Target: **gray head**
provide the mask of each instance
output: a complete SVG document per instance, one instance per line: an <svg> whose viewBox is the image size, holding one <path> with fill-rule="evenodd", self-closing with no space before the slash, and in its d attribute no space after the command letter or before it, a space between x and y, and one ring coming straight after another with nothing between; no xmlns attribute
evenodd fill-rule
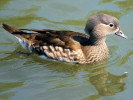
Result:
<svg viewBox="0 0 133 100"><path fill-rule="evenodd" d="M96 39L104 38L107 36L105 35L111 34L115 34L124 38L127 38L123 33L120 28L120 25L118 19L112 16L105 14L96 14L92 16L88 19L88 20L86 24L85 30L90 36L91 37L95 38Z"/></svg>

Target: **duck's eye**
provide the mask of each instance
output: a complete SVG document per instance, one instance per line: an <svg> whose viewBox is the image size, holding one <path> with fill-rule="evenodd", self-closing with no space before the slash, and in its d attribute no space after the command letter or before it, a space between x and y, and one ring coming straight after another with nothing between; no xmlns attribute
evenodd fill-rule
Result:
<svg viewBox="0 0 133 100"><path fill-rule="evenodd" d="M115 25L112 23L110 23L109 26L112 27Z"/></svg>

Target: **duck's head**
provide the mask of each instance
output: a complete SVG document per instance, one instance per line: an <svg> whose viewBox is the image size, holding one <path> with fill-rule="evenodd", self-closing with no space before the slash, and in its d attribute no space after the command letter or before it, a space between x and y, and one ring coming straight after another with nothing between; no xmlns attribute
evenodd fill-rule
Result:
<svg viewBox="0 0 133 100"><path fill-rule="evenodd" d="M85 30L90 36L91 37L97 39L104 38L107 36L105 35L111 34L115 34L121 37L126 38L128 37L126 36L125 36L121 30L120 25L118 19L112 16L105 14L96 14L92 16L88 19L88 20L86 24Z"/></svg>

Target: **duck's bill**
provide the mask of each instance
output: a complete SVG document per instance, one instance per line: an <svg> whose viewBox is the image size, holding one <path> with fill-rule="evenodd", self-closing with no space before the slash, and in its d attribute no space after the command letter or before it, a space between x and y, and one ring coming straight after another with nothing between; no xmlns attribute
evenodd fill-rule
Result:
<svg viewBox="0 0 133 100"><path fill-rule="evenodd" d="M115 34L126 39L127 39L127 36L123 34L123 32L121 30L115 33Z"/></svg>

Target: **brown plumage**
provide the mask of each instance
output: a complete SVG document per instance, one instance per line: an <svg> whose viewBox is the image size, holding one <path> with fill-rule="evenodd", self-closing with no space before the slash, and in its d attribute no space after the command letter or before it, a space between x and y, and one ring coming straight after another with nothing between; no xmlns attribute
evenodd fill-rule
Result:
<svg viewBox="0 0 133 100"><path fill-rule="evenodd" d="M3 24L3 28L12 34L15 35L18 40L19 40L23 47L27 49L40 55L43 55L48 58L62 61L80 63L91 63L95 62L100 61L108 57L109 54L108 49L108 48L105 42L106 38L106 35L115 33L115 34L125 38L127 38L122 32L120 28L119 21L115 17L105 14L98 14L91 16L88 20L85 29L85 31L90 35L88 36L79 32L67 31L46 30L42 30L22 29L17 29L5 24Z"/></svg>

